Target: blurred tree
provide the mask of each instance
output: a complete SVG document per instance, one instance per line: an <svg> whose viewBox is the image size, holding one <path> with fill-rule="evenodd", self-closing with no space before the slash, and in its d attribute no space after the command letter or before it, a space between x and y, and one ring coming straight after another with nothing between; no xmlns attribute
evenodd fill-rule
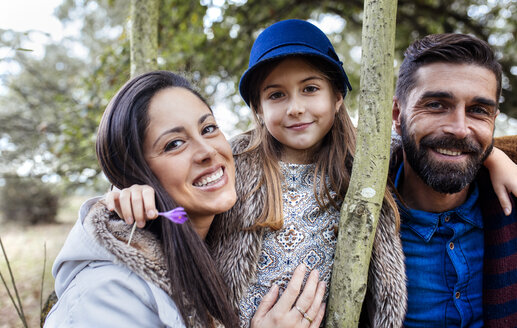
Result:
<svg viewBox="0 0 517 328"><path fill-rule="evenodd" d="M20 33L0 29L0 47L12 49L10 57L1 59L19 68L14 74L0 76L7 88L0 96L0 164L4 171L28 167L30 172L48 177L57 176L71 185L93 183L100 176L93 145L97 125L103 110L114 93L130 76L130 53L128 28L129 8L125 0L65 0L56 13L63 23L79 27L81 33L67 37L58 43L49 41L43 58L37 58L29 52L15 50L24 46L24 41L36 32ZM239 97L236 85L247 64L249 51L258 32L275 21L290 18L311 19L324 28L335 46L355 88L346 102L353 113L358 105L359 66L363 1L255 0L203 0L199 1L159 0L158 53L158 68L187 73L190 78L211 101L235 114L235 132L249 128L249 111ZM402 52L410 42L429 33L456 32L472 33L490 42L500 53L505 75L502 111L517 118L517 56L516 29L517 4L515 0L398 0L395 59L400 63Z"/></svg>
<svg viewBox="0 0 517 328"><path fill-rule="evenodd" d="M131 77L153 70L157 70L158 24L158 0L149 0L145 1L137 0L131 0L130 49Z"/></svg>

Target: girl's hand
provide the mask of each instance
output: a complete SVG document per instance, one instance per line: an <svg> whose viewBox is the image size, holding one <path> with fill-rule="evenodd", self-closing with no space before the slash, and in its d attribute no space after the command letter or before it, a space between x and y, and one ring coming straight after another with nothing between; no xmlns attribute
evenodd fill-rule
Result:
<svg viewBox="0 0 517 328"><path fill-rule="evenodd" d="M145 226L146 220L152 220L159 216L155 204L155 200L154 189L147 185L134 185L130 187L122 190L114 189L106 195L106 200L107 206L110 211L115 211L120 217L124 219L127 224L133 224L136 220L137 224L137 227L142 228Z"/></svg>
<svg viewBox="0 0 517 328"><path fill-rule="evenodd" d="M292 278L283 294L277 302L278 292L278 286L274 284L262 300L251 322L251 328L282 327L294 327L315 328L319 327L325 313L325 305L322 301L325 292L326 282L318 282L318 270L313 270L309 276L302 294L298 297L305 274L306 268L304 264L300 264L294 271Z"/></svg>
<svg viewBox="0 0 517 328"><path fill-rule="evenodd" d="M509 215L512 211L512 205L508 194L511 193L517 197L517 166L504 152L499 149L494 147L492 152L485 161L484 164L489 171L492 184L494 190L506 215Z"/></svg>

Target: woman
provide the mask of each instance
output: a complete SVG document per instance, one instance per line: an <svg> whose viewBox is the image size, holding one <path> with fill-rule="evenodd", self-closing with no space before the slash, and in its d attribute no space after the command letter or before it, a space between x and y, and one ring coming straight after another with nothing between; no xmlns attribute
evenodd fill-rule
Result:
<svg viewBox="0 0 517 328"><path fill-rule="evenodd" d="M140 75L124 85L109 104L100 123L97 142L97 155L103 171L111 183L118 188L126 188L134 184L151 185L155 191L157 209L163 212L182 206L189 220L183 224L174 223L163 217L132 233L131 228L109 211L103 201L91 200L82 206L79 219L70 234L53 267L58 301L47 317L45 327L69 326L80 327L191 327L238 326L238 319L228 297L228 291L207 250L204 240L215 214L227 211L236 202L235 185L235 169L230 146L218 128L211 110L204 100L191 87L185 79L169 72L159 71ZM312 302L316 288L310 288L312 295L305 291L297 301ZM290 293L298 295L303 277L300 273L299 284L292 284ZM272 312L263 310L262 321L268 323ZM308 286L317 286L317 279L306 282ZM292 309L293 301L285 306Z"/></svg>

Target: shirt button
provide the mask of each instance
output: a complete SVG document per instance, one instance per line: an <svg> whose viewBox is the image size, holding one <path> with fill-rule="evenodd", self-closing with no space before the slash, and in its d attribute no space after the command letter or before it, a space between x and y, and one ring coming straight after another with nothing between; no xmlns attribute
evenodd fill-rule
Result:
<svg viewBox="0 0 517 328"><path fill-rule="evenodd" d="M458 299L459 299L461 295L460 292L456 292L455 294L455 298Z"/></svg>
<svg viewBox="0 0 517 328"><path fill-rule="evenodd" d="M450 221L450 217L448 216L447 215L444 219L445 222L449 222Z"/></svg>
<svg viewBox="0 0 517 328"><path fill-rule="evenodd" d="M454 243L452 242L449 243L449 247L452 251L454 248Z"/></svg>

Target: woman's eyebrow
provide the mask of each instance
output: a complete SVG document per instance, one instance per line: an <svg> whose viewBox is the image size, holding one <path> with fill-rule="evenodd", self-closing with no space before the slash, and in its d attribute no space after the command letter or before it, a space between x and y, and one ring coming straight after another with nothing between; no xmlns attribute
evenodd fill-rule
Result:
<svg viewBox="0 0 517 328"><path fill-rule="evenodd" d="M165 131L161 134L159 135L155 141L152 146L154 148L161 138L168 134L173 133L177 133L185 131L185 128L181 126L177 127L175 127Z"/></svg>
<svg viewBox="0 0 517 328"><path fill-rule="evenodd" d="M213 114L212 113L208 113L200 117L199 121L198 119L198 124L202 124L207 118L212 117L213 117Z"/></svg>

